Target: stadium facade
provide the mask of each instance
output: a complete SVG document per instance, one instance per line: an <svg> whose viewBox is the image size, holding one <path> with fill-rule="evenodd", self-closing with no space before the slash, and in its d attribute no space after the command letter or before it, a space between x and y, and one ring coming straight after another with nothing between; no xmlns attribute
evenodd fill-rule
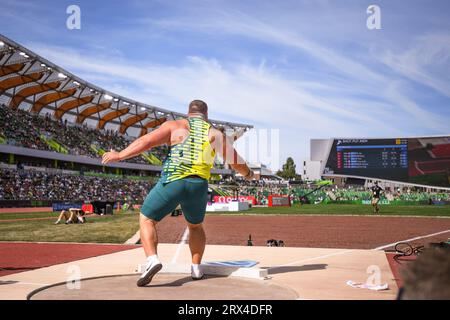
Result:
<svg viewBox="0 0 450 320"><path fill-rule="evenodd" d="M311 139L310 146L310 159L304 162L304 173L310 176L319 177L330 179L339 184L344 184L348 182L362 181L367 184L378 180L387 186L398 187L407 186L431 189L450 190L450 135L444 136L434 136L399 138L345 138Z"/></svg>
<svg viewBox="0 0 450 320"><path fill-rule="evenodd" d="M2 113L4 117L9 112L25 111L42 118L46 116L54 121L60 122L73 127L89 127L102 132L115 132L129 142L149 132L166 121L187 118L185 114L150 105L127 98L104 89L82 79L13 41L0 34L0 103L3 109ZM40 159L49 163L66 162L76 167L85 166L92 168L96 166L102 167L100 158L104 150L95 145L88 146L96 152L90 157L69 152L53 133L52 137L44 133L39 133L39 141L49 146L48 150L43 150L39 148L27 148L14 142L14 137L7 137L0 131L0 162L7 162L11 164L28 159ZM144 154L146 161L139 163L124 162L107 166L122 170L152 171L161 171L161 161L153 154ZM245 131L253 127L252 125L213 120L209 120L213 125L226 132L240 136ZM215 168L212 173L221 174L232 174L231 170L223 168ZM38 125L36 130L42 129Z"/></svg>

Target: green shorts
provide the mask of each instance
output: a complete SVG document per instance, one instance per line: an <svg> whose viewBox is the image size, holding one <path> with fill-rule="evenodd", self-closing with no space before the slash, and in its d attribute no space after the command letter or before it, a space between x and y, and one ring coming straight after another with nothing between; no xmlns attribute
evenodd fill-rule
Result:
<svg viewBox="0 0 450 320"><path fill-rule="evenodd" d="M208 195L208 181L201 178L185 178L164 184L160 181L153 187L147 196L141 208L141 213L152 220L159 221L174 210L180 204L184 216L187 221L192 224L198 224L203 222L206 210Z"/></svg>

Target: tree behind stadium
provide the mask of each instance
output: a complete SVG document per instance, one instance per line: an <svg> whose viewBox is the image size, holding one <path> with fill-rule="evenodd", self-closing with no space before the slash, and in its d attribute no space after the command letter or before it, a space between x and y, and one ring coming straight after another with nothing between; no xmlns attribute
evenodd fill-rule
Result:
<svg viewBox="0 0 450 320"><path fill-rule="evenodd" d="M285 179L289 180L296 179L296 180L301 178L296 174L296 166L292 157L288 157L285 164L282 166L282 170L277 171L277 175Z"/></svg>

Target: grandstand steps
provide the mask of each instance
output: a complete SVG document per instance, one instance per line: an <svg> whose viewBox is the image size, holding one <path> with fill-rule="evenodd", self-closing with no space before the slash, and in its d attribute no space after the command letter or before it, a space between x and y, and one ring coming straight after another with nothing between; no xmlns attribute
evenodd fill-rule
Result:
<svg viewBox="0 0 450 320"><path fill-rule="evenodd" d="M145 152L140 155L147 160L150 164L155 165L162 165L162 161L153 154L154 153L149 152Z"/></svg>
<svg viewBox="0 0 450 320"><path fill-rule="evenodd" d="M41 134L40 137L41 141L42 141L48 145L51 149L59 153L67 154L69 153L67 149L57 142L55 139L46 137L45 135Z"/></svg>
<svg viewBox="0 0 450 320"><path fill-rule="evenodd" d="M104 156L103 155L106 151L101 148L96 147L94 144L90 144L90 146L91 150L92 150L97 154L100 156Z"/></svg>
<svg viewBox="0 0 450 320"><path fill-rule="evenodd" d="M336 199L336 195L331 191L327 191L325 192L328 197L333 201L337 200Z"/></svg>
<svg viewBox="0 0 450 320"><path fill-rule="evenodd" d="M232 196L232 194L228 191L220 187L216 186L209 185L210 189L211 189L219 195L222 196Z"/></svg>

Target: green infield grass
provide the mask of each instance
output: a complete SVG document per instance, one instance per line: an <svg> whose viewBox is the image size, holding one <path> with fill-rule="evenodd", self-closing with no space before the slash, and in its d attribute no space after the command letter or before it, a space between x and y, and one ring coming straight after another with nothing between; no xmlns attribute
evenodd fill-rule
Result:
<svg viewBox="0 0 450 320"><path fill-rule="evenodd" d="M52 213L42 214L36 217L35 214L30 218L53 217L48 219L30 220L29 214L8 214L8 219L3 219L4 214L0 214L0 241L20 241L43 242L71 242L94 243L123 243L137 232L139 228L138 212L132 213L121 213L112 215L96 216L87 217L87 222L84 224L71 224L67 225L63 222L57 225L53 225L57 217L57 213ZM24 219L15 221L3 221L1 220Z"/></svg>
<svg viewBox="0 0 450 320"><path fill-rule="evenodd" d="M305 205L294 205L290 207L256 207L252 208L248 211L237 213L240 214L252 214L259 215L270 214L281 215L283 214L298 215L306 214L311 215L374 215L373 210L371 205L355 204L319 204L317 205L311 204ZM450 217L450 206L420 205L380 205L380 210L379 215L386 216L446 216Z"/></svg>

